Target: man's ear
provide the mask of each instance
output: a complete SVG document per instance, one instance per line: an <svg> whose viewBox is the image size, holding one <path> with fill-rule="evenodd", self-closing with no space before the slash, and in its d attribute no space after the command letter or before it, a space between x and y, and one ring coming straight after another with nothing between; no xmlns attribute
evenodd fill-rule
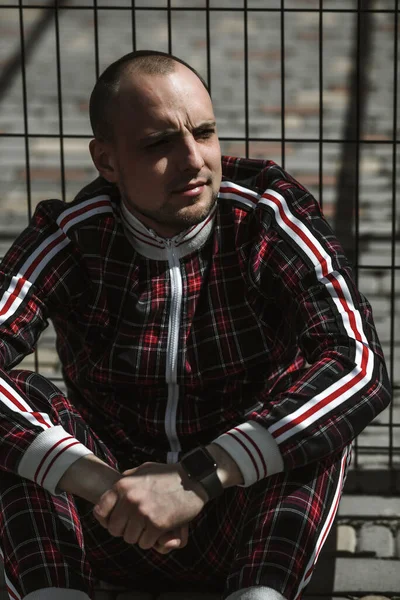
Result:
<svg viewBox="0 0 400 600"><path fill-rule="evenodd" d="M112 151L110 144L96 139L92 139L89 144L89 148L93 162L102 177L112 183L116 183L118 178Z"/></svg>

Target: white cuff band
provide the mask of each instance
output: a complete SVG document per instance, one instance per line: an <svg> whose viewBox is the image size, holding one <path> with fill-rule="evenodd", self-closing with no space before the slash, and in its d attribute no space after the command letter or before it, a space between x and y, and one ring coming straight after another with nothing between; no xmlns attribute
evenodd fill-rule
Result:
<svg viewBox="0 0 400 600"><path fill-rule="evenodd" d="M59 493L56 489L57 484L70 465L83 456L93 453L60 426L54 426L40 433L25 452L19 464L18 471L19 475L36 483L54 495Z"/></svg>
<svg viewBox="0 0 400 600"><path fill-rule="evenodd" d="M266 477L283 471L284 467L283 459L279 448L275 440L266 428L254 421L248 421L232 429L212 441L221 446L236 462L243 476L244 482L243 487L247 487L260 480Z"/></svg>

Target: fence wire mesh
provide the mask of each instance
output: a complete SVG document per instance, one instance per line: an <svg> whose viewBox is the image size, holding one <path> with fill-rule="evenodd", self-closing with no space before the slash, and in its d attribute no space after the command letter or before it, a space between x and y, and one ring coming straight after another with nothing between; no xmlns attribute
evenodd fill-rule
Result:
<svg viewBox="0 0 400 600"><path fill-rule="evenodd" d="M360 289L370 300L394 387L394 403L357 439L353 464L358 470L383 469L393 471L400 465L400 227L397 170L399 166L398 77L399 0L141 0L78 0L47 2L0 2L0 257L24 227L39 200L57 197L70 201L76 192L96 175L86 147L91 136L88 115L88 99L97 75L111 62L132 49L153 49L172 52L188 61L206 78L211 89L224 154L271 158L283 166L314 193L352 261ZM60 368L54 348L54 332L50 325L42 337L36 353L24 360L22 367L39 370L63 387Z"/></svg>

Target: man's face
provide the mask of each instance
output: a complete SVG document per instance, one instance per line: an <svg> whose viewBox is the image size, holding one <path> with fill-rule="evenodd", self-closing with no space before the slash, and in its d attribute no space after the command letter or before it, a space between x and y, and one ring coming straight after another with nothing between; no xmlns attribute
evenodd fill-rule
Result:
<svg viewBox="0 0 400 600"><path fill-rule="evenodd" d="M196 75L183 65L177 63L175 70L168 75L126 75L121 83L117 112L114 119L114 141L106 143L94 141L91 150L96 165L105 178L117 184L124 202L131 213L161 236L170 237L189 227L202 221L210 211L216 200L221 180L221 155L211 100L206 90ZM107 155L111 169L101 169L95 157L97 152L98 157L104 151Z"/></svg>

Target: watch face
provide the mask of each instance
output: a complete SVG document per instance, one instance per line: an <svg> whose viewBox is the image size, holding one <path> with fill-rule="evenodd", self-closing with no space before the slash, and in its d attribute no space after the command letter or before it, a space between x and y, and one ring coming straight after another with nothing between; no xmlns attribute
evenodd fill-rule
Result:
<svg viewBox="0 0 400 600"><path fill-rule="evenodd" d="M182 461L184 464L186 472L192 477L196 479L202 479L206 477L215 471L217 466L214 460L209 453L202 448L198 448L192 453L186 455Z"/></svg>

